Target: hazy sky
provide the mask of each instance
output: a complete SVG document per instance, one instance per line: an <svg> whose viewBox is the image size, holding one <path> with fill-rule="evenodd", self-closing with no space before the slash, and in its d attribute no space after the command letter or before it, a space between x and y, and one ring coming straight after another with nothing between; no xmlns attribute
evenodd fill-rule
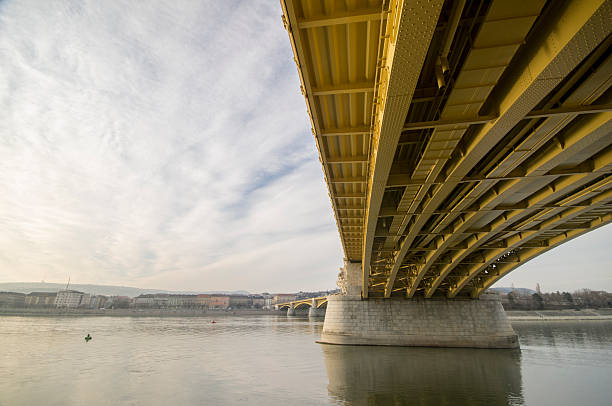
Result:
<svg viewBox="0 0 612 406"><path fill-rule="evenodd" d="M188 1L10 0L0 2L0 282L32 281L65 282L69 275L74 283L117 284L151 288L193 290L234 289L275 292L334 288L342 253L287 35L283 28L278 1ZM498 284L532 287L539 281L544 290L586 288L612 290L612 226L608 226L531 262Z"/></svg>

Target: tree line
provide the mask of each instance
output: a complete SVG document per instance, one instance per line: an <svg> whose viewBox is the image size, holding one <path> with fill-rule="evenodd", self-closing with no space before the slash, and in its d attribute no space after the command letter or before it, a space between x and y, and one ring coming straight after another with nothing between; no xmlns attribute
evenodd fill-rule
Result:
<svg viewBox="0 0 612 406"><path fill-rule="evenodd" d="M612 293L604 291L596 291L588 289L582 289L572 293L568 292L534 293L530 295L520 295L515 292L510 292L502 298L503 307L507 310L547 310L570 309L599 308L608 308L612 307Z"/></svg>

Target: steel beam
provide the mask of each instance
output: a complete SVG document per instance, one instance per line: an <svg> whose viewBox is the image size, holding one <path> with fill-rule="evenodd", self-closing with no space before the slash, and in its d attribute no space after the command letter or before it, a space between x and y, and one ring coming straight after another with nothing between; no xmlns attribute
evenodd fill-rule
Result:
<svg viewBox="0 0 612 406"><path fill-rule="evenodd" d="M470 117L454 119L440 120L421 122L411 122L406 124L403 128L404 131L427 129L431 128L450 127L460 125L466 125L483 124L497 119L498 115L487 115L489 116ZM533 110L523 117L523 120L530 119L572 114L591 114L603 112L612 111L612 105L606 104L604 105L593 105L573 106L547 110Z"/></svg>
<svg viewBox="0 0 612 406"><path fill-rule="evenodd" d="M582 229L578 229L568 232L560 234L547 240L547 245L544 247L532 248L525 250L521 250L519 254L520 258L520 262L515 264L503 264L496 268L491 274L487 275L485 279L480 286L474 288L471 293L472 297L477 297L501 278L526 262L566 242L605 225L612 223L612 212L598 217L590 222L589 227Z"/></svg>
<svg viewBox="0 0 612 406"><path fill-rule="evenodd" d="M371 147L376 153L372 155L369 174L365 237L362 253L362 297L368 298L368 280L370 260L376 225L387 179L406 116L435 30L444 1L440 0L432 0L424 3L418 0L410 0L398 1L392 0L389 5L390 13L387 20L394 24L386 24L382 53L380 76L377 80L376 100L385 102L375 104L374 119L375 125ZM419 20L419 25L413 22Z"/></svg>
<svg viewBox="0 0 612 406"><path fill-rule="evenodd" d="M522 54L523 60L521 67L506 78L505 89L499 100L500 111L498 119L479 128L471 138L470 145L465 146L464 155L454 163L447 174L448 181L440 186L425 206L424 211L436 210L458 184L455 180L465 177L474 166L533 108L551 91L594 49L607 37L611 30L608 19L611 5L593 1L586 3L566 3L562 9L556 10L556 20L549 21L547 26ZM410 226L410 233L403 241L393 266L387 286L387 292L391 292L397 271L416 236L428 220L430 216L418 216L416 222ZM412 292L419 286L420 279L413 281ZM425 274L421 273L419 279Z"/></svg>
<svg viewBox="0 0 612 406"><path fill-rule="evenodd" d="M335 178L331 177L333 178L329 178L329 182L333 184L340 183L348 184L351 183L366 183L366 178L364 177L341 177Z"/></svg>
<svg viewBox="0 0 612 406"><path fill-rule="evenodd" d="M357 198L362 199L366 198L365 193L338 193L331 196L333 198L339 199L344 198Z"/></svg>
<svg viewBox="0 0 612 406"><path fill-rule="evenodd" d="M496 115L491 115L487 116L471 117L463 118L431 121L421 122L412 122L405 125L402 130L405 131L427 129L431 128L450 127L459 125L463 126L468 125L488 123L489 122L497 119L499 117Z"/></svg>
<svg viewBox="0 0 612 406"><path fill-rule="evenodd" d="M374 92L374 84L367 82L363 82L361 83L348 83L315 88L311 91L314 96L325 96L343 94Z"/></svg>
<svg viewBox="0 0 612 406"><path fill-rule="evenodd" d="M453 181L458 184L465 183L476 183L486 181L497 182L507 180L520 180L553 179L562 176L569 176L577 174L586 174L594 172L589 165L581 165L575 168L561 169L554 169L547 173L540 175L521 175L519 174L506 176L492 177L481 176L477 177L466 177L460 180ZM406 174L396 174L390 175L387 185L388 188L394 188L404 186L426 186L441 185L445 183L445 180L422 182L412 180L411 176Z"/></svg>
<svg viewBox="0 0 612 406"><path fill-rule="evenodd" d="M524 117L524 119L530 119L548 117L563 115L576 114L580 115L585 114L591 114L612 111L612 104L605 104L599 105L595 104L593 105L571 106L564 106L559 108L547 110L533 110Z"/></svg>
<svg viewBox="0 0 612 406"><path fill-rule="evenodd" d="M300 29L304 29L337 25L341 25L380 20L386 18L386 13L380 9L366 9L364 10L360 10L342 13L338 13L331 15L327 15L315 18L298 19L298 25Z"/></svg>
<svg viewBox="0 0 612 406"><path fill-rule="evenodd" d="M368 157L366 156L349 156L345 157L339 156L337 157L329 157L326 159L326 163L331 164L356 163L367 163L368 161Z"/></svg>
<svg viewBox="0 0 612 406"><path fill-rule="evenodd" d="M350 205L348 206L338 206L337 209L340 210L363 210L365 209L363 205Z"/></svg>
<svg viewBox="0 0 612 406"><path fill-rule="evenodd" d="M562 204L558 204L551 207L546 203L557 196L561 196L569 190L579 188L585 178L585 174L574 174L558 181L554 190L546 188L535 193L523 202L526 207L522 210L518 210L507 212L490 223L490 230L483 230L484 234L476 233L468 238L468 248L454 256L453 264L445 266L426 293L426 297L431 297L442 281L460 261L485 242L490 234L512 231L507 227L528 213L544 213L566 207ZM603 134L608 133L610 127L605 117L594 117L592 121L597 122L595 126L586 122L584 127L573 132L575 141L568 145L563 149L553 150L554 153L543 154L531 164L527 172L530 173L556 160L559 155L566 155L573 150L577 153L583 150L585 145L589 145L588 140L596 140ZM497 207L496 202L502 201L505 196L510 196L524 184L524 180L518 179L500 185L484 196L478 203L479 208L487 209ZM480 211L467 214L451 225L452 235L440 245L441 250L446 249L458 234L470 231L469 226L481 217ZM594 166L590 168L592 173L602 175L608 173L612 163L612 153L604 153L600 158L593 160ZM421 270L425 274L431 265L428 260L428 265ZM431 259L432 262L439 253L433 253Z"/></svg>
<svg viewBox="0 0 612 406"><path fill-rule="evenodd" d="M507 247L492 251L486 255L487 261L483 264L469 269L466 276L462 277L457 283L452 286L448 293L449 298L455 297L472 279L487 267L495 262L501 256L510 251L519 247L522 243L534 238L546 231L552 231L559 225L587 212L595 208L600 205L608 203L612 200L612 189L593 198L592 206L585 208L575 208L569 209L561 213L542 222L540 226L535 230L528 231L514 235L506 239ZM576 232L585 230L581 227L567 231L572 232Z"/></svg>
<svg viewBox="0 0 612 406"><path fill-rule="evenodd" d="M357 127L335 128L328 128L320 130L320 135L324 137L328 137L350 135L371 135L371 129L363 126Z"/></svg>

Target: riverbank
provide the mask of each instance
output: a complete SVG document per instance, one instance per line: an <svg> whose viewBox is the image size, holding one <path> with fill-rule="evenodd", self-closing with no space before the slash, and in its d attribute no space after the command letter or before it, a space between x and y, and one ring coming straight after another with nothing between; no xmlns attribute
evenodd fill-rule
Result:
<svg viewBox="0 0 612 406"><path fill-rule="evenodd" d="M506 311L508 317L511 322L518 321L562 321L566 320L570 321L593 320L612 320L612 309L608 308L602 309L590 309L572 310L574 309L562 310L518 311L514 310Z"/></svg>
<svg viewBox="0 0 612 406"><path fill-rule="evenodd" d="M222 309L87 309L43 308L0 308L0 316L100 316L123 317L199 317L245 315L282 315L286 313L276 310L244 309L220 310Z"/></svg>
<svg viewBox="0 0 612 406"><path fill-rule="evenodd" d="M213 309L111 309L92 309L38 308L0 308L0 316L100 316L123 317L215 317L239 315L240 316L251 315L285 315L286 311L254 309L235 309L231 310ZM511 322L526 321L561 321L566 320L570 321L591 320L612 320L612 307L603 309L561 310L522 311L512 310L505 312ZM301 316L307 316L306 312Z"/></svg>

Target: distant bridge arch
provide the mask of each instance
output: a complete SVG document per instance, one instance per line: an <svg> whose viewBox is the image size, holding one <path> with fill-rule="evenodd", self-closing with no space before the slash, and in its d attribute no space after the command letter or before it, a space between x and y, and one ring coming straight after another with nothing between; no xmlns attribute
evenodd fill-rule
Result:
<svg viewBox="0 0 612 406"><path fill-rule="evenodd" d="M300 302L296 304L295 303L294 309L305 308L311 308L312 306L311 304L304 302Z"/></svg>
<svg viewBox="0 0 612 406"><path fill-rule="evenodd" d="M326 307L328 302L327 296L322 296L324 297L309 298L288 302L277 304L275 305L278 310L291 309L289 308L296 309L305 307L318 309Z"/></svg>

